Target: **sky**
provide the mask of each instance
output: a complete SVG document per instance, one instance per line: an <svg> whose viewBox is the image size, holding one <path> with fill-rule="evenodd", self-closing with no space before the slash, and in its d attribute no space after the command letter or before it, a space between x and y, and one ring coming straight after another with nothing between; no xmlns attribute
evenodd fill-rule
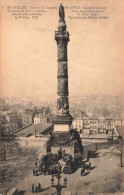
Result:
<svg viewBox="0 0 124 195"><path fill-rule="evenodd" d="M5 6L4 10L0 10L0 74L1 80L0 89L1 97L14 97L18 96L22 97L29 96L38 96L51 97L56 95L57 91L57 45L54 38L57 28L59 15L58 12L60 1L54 1L45 0L40 1L36 0L24 1L19 0L7 1L2 0L0 4ZM69 16L73 16L74 14L70 8L65 8L65 18L70 37L70 41L68 44L68 61L69 83L69 92L70 96L76 95L80 96L91 95L101 95L124 96L123 84L124 82L124 60L123 56L124 52L124 23L123 25L124 17L124 1L120 0L116 1L112 0L105 1L99 0L84 0L80 1L68 0L62 0L63 6L104 6L107 8L105 13L109 18L103 20L97 19L93 20L89 19L69 19ZM16 19L8 12L5 10L7 5L11 6L16 5L58 7L54 9L47 8L45 13L38 19L31 19L27 20L21 19Z"/></svg>

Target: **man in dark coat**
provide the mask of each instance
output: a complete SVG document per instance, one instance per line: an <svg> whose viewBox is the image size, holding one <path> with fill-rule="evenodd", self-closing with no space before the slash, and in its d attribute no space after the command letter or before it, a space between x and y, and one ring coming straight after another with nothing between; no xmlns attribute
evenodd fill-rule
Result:
<svg viewBox="0 0 124 195"><path fill-rule="evenodd" d="M38 192L41 192L41 185L42 184L38 183Z"/></svg>
<svg viewBox="0 0 124 195"><path fill-rule="evenodd" d="M34 185L32 183L32 193L34 193Z"/></svg>

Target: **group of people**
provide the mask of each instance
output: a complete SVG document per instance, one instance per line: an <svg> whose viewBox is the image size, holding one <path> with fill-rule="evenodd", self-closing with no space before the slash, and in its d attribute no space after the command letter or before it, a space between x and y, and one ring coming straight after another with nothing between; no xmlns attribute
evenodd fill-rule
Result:
<svg viewBox="0 0 124 195"><path fill-rule="evenodd" d="M85 171L88 170L92 169L91 168L91 162L89 162L90 156L90 154L88 150L87 157L87 161L85 162L83 162L83 168L81 170L81 176L85 176L86 175Z"/></svg>
<svg viewBox="0 0 124 195"><path fill-rule="evenodd" d="M32 193L35 193L33 192L37 193L42 191L41 184L39 182L37 186L34 186L34 184L32 184Z"/></svg>
<svg viewBox="0 0 124 195"><path fill-rule="evenodd" d="M89 162L83 163L83 168L81 170L81 176L85 176L86 175L85 170L90 170L91 168L91 162L87 161Z"/></svg>
<svg viewBox="0 0 124 195"><path fill-rule="evenodd" d="M85 176L86 175L85 170L90 170L91 169L91 162L89 162L89 159L90 159L91 155L92 154L93 157L96 155L96 151L98 150L98 145L96 144L96 146L95 146L96 148L95 148L96 150L95 151L88 151L88 153L87 153L87 159L86 162L83 163L83 168L81 169L81 176ZM92 152L92 153L91 153Z"/></svg>
<svg viewBox="0 0 124 195"><path fill-rule="evenodd" d="M38 176L38 170L37 169L33 169L33 176Z"/></svg>

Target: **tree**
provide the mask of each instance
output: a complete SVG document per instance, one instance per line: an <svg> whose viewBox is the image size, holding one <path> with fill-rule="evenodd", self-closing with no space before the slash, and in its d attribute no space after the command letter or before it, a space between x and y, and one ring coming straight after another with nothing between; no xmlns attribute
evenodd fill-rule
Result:
<svg viewBox="0 0 124 195"><path fill-rule="evenodd" d="M117 142L116 147L120 152L120 164L122 168L123 165L123 161L122 163L123 157L123 141L124 141L121 136L120 136L118 140L118 144Z"/></svg>
<svg viewBox="0 0 124 195"><path fill-rule="evenodd" d="M124 141L121 135L120 137L119 135L118 140L114 141L112 139L112 147L109 151L110 154L114 154L116 153L112 153L117 150L120 152L120 166L123 167L123 145Z"/></svg>
<svg viewBox="0 0 124 195"><path fill-rule="evenodd" d="M42 157L39 167L39 169L45 173L52 174L50 175L54 174L57 174L58 171L61 171L61 166L59 162L58 164L58 155L56 154L49 153L51 154L46 154L46 155Z"/></svg>
<svg viewBox="0 0 124 195"><path fill-rule="evenodd" d="M12 154L13 154L16 149L16 152L19 148L19 144L17 139L15 135L5 134L4 127L0 127L0 151L2 159L5 161L7 160L7 153Z"/></svg>
<svg viewBox="0 0 124 195"><path fill-rule="evenodd" d="M41 161L43 165L49 167L51 165L58 163L58 156L59 155L55 154L49 153L51 154L47 154L44 156L43 157Z"/></svg>

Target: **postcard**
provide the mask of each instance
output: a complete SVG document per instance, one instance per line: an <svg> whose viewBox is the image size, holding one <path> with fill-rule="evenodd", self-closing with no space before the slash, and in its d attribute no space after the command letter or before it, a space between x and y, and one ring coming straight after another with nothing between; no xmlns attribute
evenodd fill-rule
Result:
<svg viewBox="0 0 124 195"><path fill-rule="evenodd" d="M29 195L33 194L46 195L66 195L113 194L122 195L124 191L123 169L124 163L124 97L124 24L124 1L104 0L64 0L60 1L54 0L0 0L0 111L0 195Z"/></svg>

